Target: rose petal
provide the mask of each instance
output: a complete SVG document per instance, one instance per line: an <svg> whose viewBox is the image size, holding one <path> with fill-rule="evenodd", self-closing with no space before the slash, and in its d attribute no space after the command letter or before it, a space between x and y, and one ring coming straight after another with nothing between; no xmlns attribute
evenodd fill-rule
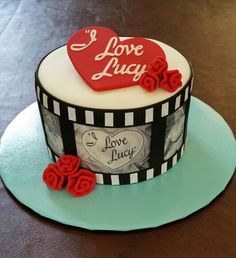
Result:
<svg viewBox="0 0 236 258"><path fill-rule="evenodd" d="M150 65L151 68L149 69L152 69L155 73L158 76L162 74L167 70L168 66L166 59L162 57L159 56L155 58Z"/></svg>
<svg viewBox="0 0 236 258"><path fill-rule="evenodd" d="M65 177L58 172L58 169L56 165L54 164L49 164L46 169L45 169L43 173L43 177L42 177L45 184L50 188L56 190L61 190L63 186L65 181Z"/></svg>
<svg viewBox="0 0 236 258"><path fill-rule="evenodd" d="M171 70L169 71L165 71L163 74L163 76L160 83L160 86L170 92L173 92L182 85L182 80L181 82L182 76L178 70Z"/></svg>
<svg viewBox="0 0 236 258"><path fill-rule="evenodd" d="M139 81L140 86L144 88L146 90L150 92L154 91L158 86L159 88L159 78L153 73L149 71L147 71L143 73Z"/></svg>
<svg viewBox="0 0 236 258"><path fill-rule="evenodd" d="M58 169L60 174L67 176L71 175L77 172L79 168L80 164L80 158L78 156L68 155L62 155L57 162Z"/></svg>
<svg viewBox="0 0 236 258"><path fill-rule="evenodd" d="M94 173L86 169L80 169L79 172L73 175L68 176L68 183L66 187L67 192L77 197L82 197L92 192L96 184L96 177Z"/></svg>

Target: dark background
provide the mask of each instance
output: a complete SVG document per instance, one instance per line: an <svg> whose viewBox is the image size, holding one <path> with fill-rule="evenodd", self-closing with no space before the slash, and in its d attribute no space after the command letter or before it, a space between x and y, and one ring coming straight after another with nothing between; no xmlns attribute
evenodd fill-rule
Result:
<svg viewBox="0 0 236 258"><path fill-rule="evenodd" d="M235 134L236 128L236 1L210 0L206 1L168 0L164 1L138 0L109 0L104 1L90 0L0 0L0 135L1 137L6 127L17 114L36 100L34 90L34 72L39 61L46 53L59 46L65 44L70 35L80 28L93 25L101 25L111 28L121 36L138 36L154 38L169 44L184 54L193 64L195 75L193 95L197 97L212 107L223 116ZM0 180L0 257L100 257L118 258L135 257L139 258L148 257L236 257L236 180L234 176L224 192L210 205L187 218L155 229L122 233L112 232L92 232L82 229L65 226L43 218L28 209L15 200Z"/></svg>

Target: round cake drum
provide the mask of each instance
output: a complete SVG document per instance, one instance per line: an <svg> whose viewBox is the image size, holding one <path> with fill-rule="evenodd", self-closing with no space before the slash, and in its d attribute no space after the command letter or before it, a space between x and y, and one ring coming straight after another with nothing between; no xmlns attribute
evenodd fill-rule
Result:
<svg viewBox="0 0 236 258"><path fill-rule="evenodd" d="M41 215L62 223L92 230L112 230L123 231L156 227L185 217L207 205L218 195L223 191L233 174L235 167L236 146L232 132L224 120L213 110L208 106L195 98L192 98L189 117L188 135L186 143L186 149L183 156L178 163L164 174L138 184L114 186L110 185L97 185L92 193L82 198L76 198L63 191L59 192L51 190L42 182L42 173L47 164L51 161L44 141L43 132L37 105L33 104L18 115L8 127L1 140L0 165L1 176L6 186L19 201Z"/></svg>

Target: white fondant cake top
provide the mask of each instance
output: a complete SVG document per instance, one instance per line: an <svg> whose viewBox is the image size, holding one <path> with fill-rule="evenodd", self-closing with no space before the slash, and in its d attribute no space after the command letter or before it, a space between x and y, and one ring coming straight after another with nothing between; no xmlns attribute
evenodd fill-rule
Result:
<svg viewBox="0 0 236 258"><path fill-rule="evenodd" d="M72 64L67 53L66 46L61 47L50 53L41 63L38 72L38 77L44 89L57 98L72 104L86 107L104 109L125 109L142 107L157 103L169 98L177 93L186 84L190 77L191 71L190 65L183 55L173 48L161 42L154 40L152 40L160 46L164 50L168 64L168 69L172 70L177 68L182 75L182 86L176 91L172 93L160 88L153 92L148 92L138 85L119 89L97 92L90 88L78 74ZM122 37L121 40L127 39L126 37Z"/></svg>

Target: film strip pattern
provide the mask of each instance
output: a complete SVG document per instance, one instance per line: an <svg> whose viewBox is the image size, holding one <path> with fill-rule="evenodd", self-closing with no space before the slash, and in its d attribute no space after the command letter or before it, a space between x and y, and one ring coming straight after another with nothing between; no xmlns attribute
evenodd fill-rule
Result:
<svg viewBox="0 0 236 258"><path fill-rule="evenodd" d="M185 145L183 144L175 154L166 161L159 166L160 167L145 169L147 170L142 170L135 172L128 173L122 174L110 174L104 173L94 172L96 176L96 180L98 184L117 185L133 184L136 183L148 180L165 173L171 168L174 167L183 154ZM48 145L48 149L49 155L54 161L57 161L59 158Z"/></svg>
<svg viewBox="0 0 236 258"><path fill-rule="evenodd" d="M192 77L181 90L167 100L148 106L135 109L115 110L94 109L71 105L56 98L44 90L36 76L36 90L44 131L49 153L54 162L60 157L52 149L54 140L50 142L50 137L48 137L43 116L43 109L48 111L54 115L54 123L57 119L56 128L60 128L60 134L61 142L59 145L65 154L77 155L77 145L75 135L74 123L93 127L112 128L122 128L123 131L127 127L151 124L151 137L150 142L151 146L150 151L150 168L128 173L112 174L99 172L95 172L98 184L116 185L131 184L148 180L164 173L176 164L183 154L185 140L187 133L187 122L190 98L192 87ZM164 149L167 131L167 122L170 116L183 106L185 110L185 117L182 146L167 160L164 160ZM49 130L54 132L55 129Z"/></svg>
<svg viewBox="0 0 236 258"><path fill-rule="evenodd" d="M37 98L40 103L47 109L52 113L64 119L72 122L81 124L86 125L93 125L97 127L112 127L116 128L125 127L136 126L145 124L153 122L155 117L155 121L161 120L162 118L167 116L172 113L184 104L190 97L192 86L193 79L191 78L183 88L177 93L166 101L164 101L148 106L140 108L132 109L113 110L97 109L93 109L77 106L72 105L58 99L53 96L45 91L38 79L36 77L36 88Z"/></svg>

